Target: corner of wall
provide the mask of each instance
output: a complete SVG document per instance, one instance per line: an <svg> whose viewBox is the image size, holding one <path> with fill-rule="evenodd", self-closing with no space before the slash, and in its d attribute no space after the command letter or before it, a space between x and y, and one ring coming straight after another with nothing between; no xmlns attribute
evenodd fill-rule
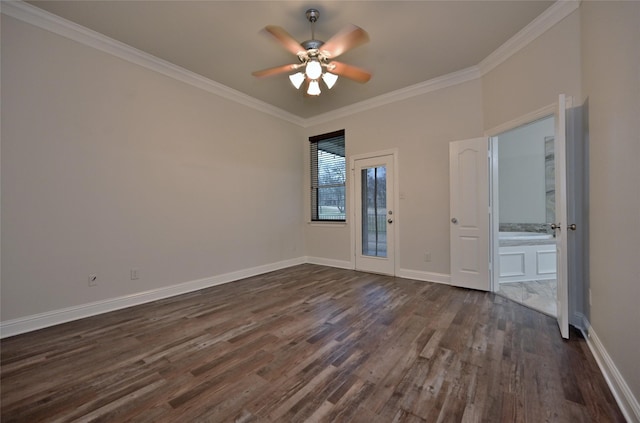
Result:
<svg viewBox="0 0 640 423"><path fill-rule="evenodd" d="M640 422L640 404L633 394L629 386L615 364L594 330L591 326L589 321L583 314L583 327L582 332L587 344L599 367L611 391L623 414L628 422Z"/></svg>

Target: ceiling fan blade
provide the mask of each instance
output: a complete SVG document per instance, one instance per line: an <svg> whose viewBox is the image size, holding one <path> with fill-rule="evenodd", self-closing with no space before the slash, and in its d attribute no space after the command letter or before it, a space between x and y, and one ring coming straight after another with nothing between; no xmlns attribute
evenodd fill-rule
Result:
<svg viewBox="0 0 640 423"><path fill-rule="evenodd" d="M280 66L252 72L252 75L258 78L268 77L288 72L295 71L300 66L297 64L289 64Z"/></svg>
<svg viewBox="0 0 640 423"><path fill-rule="evenodd" d="M364 83L369 81L372 75L367 71L363 69L353 66L345 64L340 62L332 61L327 67L328 71L337 75L351 79L357 82Z"/></svg>
<svg viewBox="0 0 640 423"><path fill-rule="evenodd" d="M322 53L329 59L337 57L342 54L351 49L361 45L369 41L368 33L364 30L356 25L350 24L344 28L332 37L325 43L324 43L320 49Z"/></svg>
<svg viewBox="0 0 640 423"><path fill-rule="evenodd" d="M284 48L295 55L305 54L306 49L290 35L287 31L282 28L278 26L268 25L263 29L270 34L285 47Z"/></svg>

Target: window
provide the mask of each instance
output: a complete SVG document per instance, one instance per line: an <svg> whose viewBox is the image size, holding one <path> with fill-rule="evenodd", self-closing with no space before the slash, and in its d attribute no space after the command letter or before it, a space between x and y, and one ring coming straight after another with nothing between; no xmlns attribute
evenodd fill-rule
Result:
<svg viewBox="0 0 640 423"><path fill-rule="evenodd" d="M340 130L331 133L310 137L311 169L311 221L332 221L345 222L345 209L346 198L345 190L346 174L345 143L344 130Z"/></svg>

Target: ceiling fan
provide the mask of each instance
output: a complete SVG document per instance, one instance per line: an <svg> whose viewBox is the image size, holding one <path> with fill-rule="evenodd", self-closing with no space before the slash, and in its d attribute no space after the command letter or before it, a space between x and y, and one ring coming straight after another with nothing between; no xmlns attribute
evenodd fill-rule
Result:
<svg viewBox="0 0 640 423"><path fill-rule="evenodd" d="M300 43L281 27L270 25L265 27L265 31L276 39L287 50L297 56L299 63L289 64L253 72L252 75L258 78L268 77L288 72L299 71L289 76L293 85L298 89L306 81L306 94L313 96L320 95L319 79L321 78L330 90L340 76L362 83L369 81L372 74L363 69L333 60L347 51L369 41L369 37L366 31L355 25L350 24L337 33L326 42L315 39L314 26L319 17L319 11L315 9L306 10L306 16L311 25L311 39Z"/></svg>

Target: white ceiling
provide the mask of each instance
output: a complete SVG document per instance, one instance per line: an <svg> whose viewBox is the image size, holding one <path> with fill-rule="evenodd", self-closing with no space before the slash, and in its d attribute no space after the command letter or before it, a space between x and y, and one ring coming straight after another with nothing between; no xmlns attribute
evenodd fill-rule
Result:
<svg viewBox="0 0 640 423"><path fill-rule="evenodd" d="M150 0L128 1L76 1L28 1L36 6L272 105L302 118L308 118L476 65L547 9L554 1L452 1L330 1L322 0L300 1L183 1ZM252 71L297 62L296 58L261 31L268 24L281 26L300 42L311 38L310 27L304 13L309 7L320 10L320 17L316 25L316 38L325 41L350 22L369 32L370 42L340 56L340 61L369 70L374 75L368 83L362 85L342 77L331 91L324 87L320 97L306 97L291 85L286 74L259 80L250 75Z"/></svg>

